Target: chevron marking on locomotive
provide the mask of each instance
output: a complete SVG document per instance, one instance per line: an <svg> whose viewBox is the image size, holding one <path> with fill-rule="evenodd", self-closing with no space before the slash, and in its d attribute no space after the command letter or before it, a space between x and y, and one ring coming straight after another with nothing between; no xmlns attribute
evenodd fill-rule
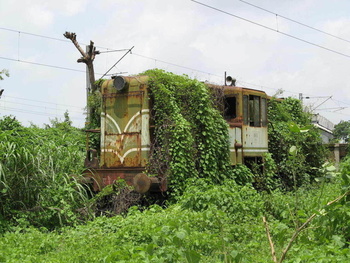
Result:
<svg viewBox="0 0 350 263"><path fill-rule="evenodd" d="M141 120L141 126L144 122L149 121L149 109L143 109L132 116L127 124L124 129L123 133L121 133L121 130L119 126L115 120L109 115L104 113L101 113L102 117L106 116L107 118L107 125L111 125L111 121L112 121L113 127L117 128L119 134L121 134L121 140L122 144L127 144L124 142L125 138L125 133L130 132L134 132L131 130L135 129L140 122L139 120ZM113 149L103 148L100 150L103 152L109 152L115 154L119 158L121 163L123 164L126 156L132 152L143 151L150 151L149 143L149 133L145 134L142 134L149 131L146 129L142 129L141 138L141 148L131 148L129 149L122 155L121 151Z"/></svg>
<svg viewBox="0 0 350 263"><path fill-rule="evenodd" d="M110 125L112 127L116 128L119 134L120 132L121 134L121 130L118 124L113 117L108 114L107 114L104 112L102 112L101 115L102 119L101 123L104 123L103 119L107 118L107 125ZM110 124L114 124L112 125Z"/></svg>
<svg viewBox="0 0 350 263"><path fill-rule="evenodd" d="M125 125L124 133L128 131L129 127L133 123L135 119L144 113L148 113L148 114L144 114L146 115L150 115L149 114L149 109L143 109L132 116L126 126Z"/></svg>
<svg viewBox="0 0 350 263"><path fill-rule="evenodd" d="M103 149L100 151L104 152L108 152L113 153L117 155L121 162L122 163L123 163L125 158L129 153L141 150L142 151L150 151L150 148L148 147L142 147L140 148L132 148L127 151L123 154L123 156L120 155L119 152L116 151L112 149Z"/></svg>

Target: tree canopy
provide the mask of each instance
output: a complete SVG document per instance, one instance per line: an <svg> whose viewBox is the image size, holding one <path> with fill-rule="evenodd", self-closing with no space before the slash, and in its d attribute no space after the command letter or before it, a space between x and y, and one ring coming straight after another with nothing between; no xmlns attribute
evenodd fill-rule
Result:
<svg viewBox="0 0 350 263"><path fill-rule="evenodd" d="M347 143L349 142L350 132L350 121L341 121L341 122L336 125L335 125L333 133L334 137L334 141L344 141Z"/></svg>

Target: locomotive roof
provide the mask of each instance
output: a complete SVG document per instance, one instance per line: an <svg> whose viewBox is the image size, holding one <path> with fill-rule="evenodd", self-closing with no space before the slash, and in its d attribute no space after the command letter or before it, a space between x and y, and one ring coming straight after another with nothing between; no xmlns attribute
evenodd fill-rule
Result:
<svg viewBox="0 0 350 263"><path fill-rule="evenodd" d="M204 84L210 88L215 89L219 89L223 90L225 94L233 94L231 93L246 91L246 92L258 95L265 95L266 97L266 93L264 91L260 90L243 87L231 86L219 85L207 83ZM119 76L126 80L129 83L134 83L145 84L148 82L149 78L148 76L142 75L140 76ZM112 86L113 86L114 82L112 78L111 80L106 81L103 85L103 87Z"/></svg>
<svg viewBox="0 0 350 263"><path fill-rule="evenodd" d="M209 88L218 89L222 89L224 92L225 93L237 92L246 91L254 93L267 94L264 91L260 90L243 87L232 86L228 86L220 85L210 84L206 83L206 84Z"/></svg>

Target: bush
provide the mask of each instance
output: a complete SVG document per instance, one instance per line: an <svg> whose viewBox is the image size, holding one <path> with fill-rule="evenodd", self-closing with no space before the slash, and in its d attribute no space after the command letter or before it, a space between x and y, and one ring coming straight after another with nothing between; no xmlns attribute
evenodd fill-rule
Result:
<svg viewBox="0 0 350 263"><path fill-rule="evenodd" d="M41 129L35 126L28 128L24 127L14 118L4 117L0 122L1 131L0 137L0 213L2 218L10 221L23 223L27 220L29 224L51 228L68 224L74 224L79 217L77 209L83 206L87 199L86 189L82 187L72 175L81 175L84 156L84 135L76 128L64 126L66 129L53 128Z"/></svg>
<svg viewBox="0 0 350 263"><path fill-rule="evenodd" d="M277 173L278 177L281 181L283 188L289 190L293 189L296 183L296 187L314 182L315 178L319 177L319 170L314 168L319 168L325 162L326 156L326 152L325 148L322 144L321 138L318 129L311 124L311 118L309 114L304 112L300 101L292 98L288 98L281 101L272 99L269 104L268 112L269 124L269 129L268 133L269 141L269 150L277 166ZM298 158L290 159L290 150L292 146L296 146L298 153ZM307 127L308 132L298 132L298 127Z"/></svg>

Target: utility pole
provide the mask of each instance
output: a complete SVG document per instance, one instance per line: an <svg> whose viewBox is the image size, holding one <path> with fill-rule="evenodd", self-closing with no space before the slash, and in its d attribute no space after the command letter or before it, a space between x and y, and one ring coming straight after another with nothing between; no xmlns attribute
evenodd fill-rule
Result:
<svg viewBox="0 0 350 263"><path fill-rule="evenodd" d="M87 72L87 89L86 87L87 95L87 103L88 101L89 95L94 92L96 88L95 85L95 77L93 61L94 61L96 55L101 53L97 51L93 41L90 41L90 45L86 46L86 51L83 50L76 39L76 34L71 32L66 32L63 34L68 40L69 38L81 54L83 56L76 61L79 63L84 63L86 64ZM91 117L93 109L91 109L88 105L87 107L87 120L88 124L91 121Z"/></svg>
<svg viewBox="0 0 350 263"><path fill-rule="evenodd" d="M89 100L89 96L92 88L91 83L89 71L89 68L87 64L86 67L86 108L87 112L86 121L88 124L91 120L91 110L88 102ZM86 52L87 54L89 50L89 46L86 46Z"/></svg>
<svg viewBox="0 0 350 263"><path fill-rule="evenodd" d="M305 97L303 97L303 93L299 93L299 99L303 104L303 99L305 98L306 99L310 99L310 97L309 96Z"/></svg>

